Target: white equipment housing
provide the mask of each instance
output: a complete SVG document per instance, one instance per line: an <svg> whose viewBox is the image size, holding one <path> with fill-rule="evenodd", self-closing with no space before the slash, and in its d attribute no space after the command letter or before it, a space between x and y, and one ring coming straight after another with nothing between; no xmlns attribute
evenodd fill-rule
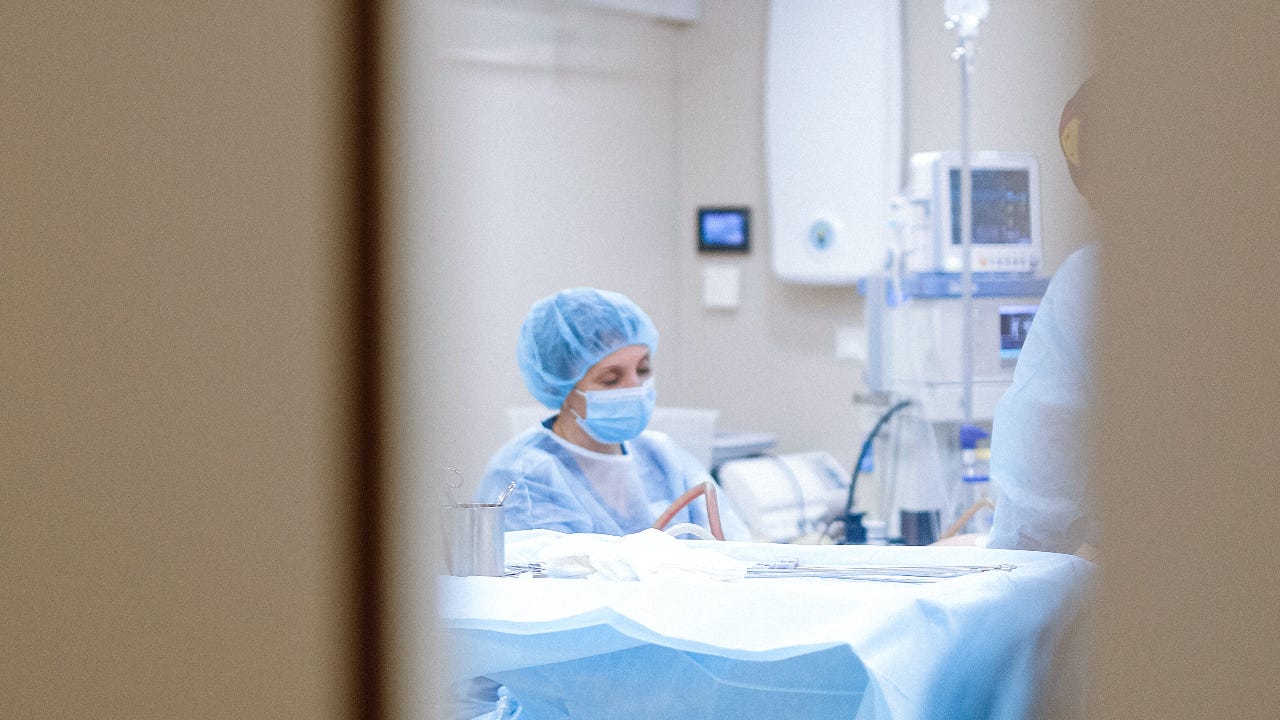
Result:
<svg viewBox="0 0 1280 720"><path fill-rule="evenodd" d="M739 515L758 540L771 542L787 542L817 529L843 512L849 484L849 474L829 453L820 451L772 456L762 456L725 462L717 470L718 481Z"/></svg>
<svg viewBox="0 0 1280 720"><path fill-rule="evenodd" d="M775 274L785 282L827 285L850 285L879 268L889 231L888 200L900 191L903 148L902 55L902 12L900 0L859 0L855 2L815 2L807 0L773 0L769 5L765 63L764 134L772 263Z"/></svg>
<svg viewBox="0 0 1280 720"><path fill-rule="evenodd" d="M965 305L953 297L914 297L897 307L882 312L876 322L879 326L868 330L879 334L878 355L872 359L882 376L882 386L872 389L889 391L896 397L912 399L917 404L912 413L932 422L961 422L963 418L963 384L961 327ZM996 404L1011 382L1017 358L1047 281L1028 281L1022 295L972 297L973 339L972 419L989 422L993 418Z"/></svg>

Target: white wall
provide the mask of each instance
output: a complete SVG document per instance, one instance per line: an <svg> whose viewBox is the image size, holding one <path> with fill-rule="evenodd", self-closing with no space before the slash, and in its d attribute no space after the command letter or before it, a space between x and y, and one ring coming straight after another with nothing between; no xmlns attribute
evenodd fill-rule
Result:
<svg viewBox="0 0 1280 720"><path fill-rule="evenodd" d="M405 212L410 247L407 327L411 335L410 403L419 409L422 481L438 482L442 466L456 466L474 484L488 457L507 438L502 411L508 405L533 403L522 385L515 358L518 329L527 309L536 300L566 286L590 284L625 292L648 310L661 329L676 326L674 228L676 118L675 103L674 25L582 5L548 2L436 2L431 23L434 56L414 59L434 83L430 101L415 109L406 131L419 158L404 158L411 185L423 193Z"/></svg>
<svg viewBox="0 0 1280 720"><path fill-rule="evenodd" d="M518 325L531 302L564 286L591 284L626 292L650 311L663 335L657 361L662 404L718 407L721 428L775 432L782 452L824 448L849 465L874 413L851 402L862 384L860 363L834 357L836 328L861 324L861 298L851 289L782 284L770 272L762 140L763 56L768 4L760 0L705 0L695 23L671 23L582 3L440 0L425 21L438 52L412 59L418 77L435 85L404 127L408 186L421 196L402 217L413 248L404 271L411 280L407 317L412 361L408 403L416 409L420 480L436 482L440 466L456 466L474 483L489 456L505 438L503 407L529 403L513 359ZM974 148L1034 150L1043 160L1047 265L1051 269L1084 240L1087 219L1060 160L1055 136L1060 108L1084 76L1083 7L1077 4L996 2L981 34L979 64L974 83ZM958 146L958 70L949 56L956 37L944 28L940 2L905 3L907 152ZM745 258L708 258L695 252L694 212L706 204L745 204L753 207L753 252ZM702 268L727 262L742 267L742 306L734 311L702 307Z"/></svg>

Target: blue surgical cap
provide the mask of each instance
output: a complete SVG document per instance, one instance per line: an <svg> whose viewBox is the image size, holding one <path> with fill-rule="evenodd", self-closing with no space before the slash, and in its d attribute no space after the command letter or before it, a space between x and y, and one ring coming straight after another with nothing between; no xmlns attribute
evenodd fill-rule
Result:
<svg viewBox="0 0 1280 720"><path fill-rule="evenodd" d="M646 345L652 355L657 349L658 333L650 318L630 299L619 293L588 288L570 288L536 302L530 310L522 326L517 350L519 366L527 388L536 399L548 408L558 409L572 390L592 366L616 350L633 345Z"/></svg>

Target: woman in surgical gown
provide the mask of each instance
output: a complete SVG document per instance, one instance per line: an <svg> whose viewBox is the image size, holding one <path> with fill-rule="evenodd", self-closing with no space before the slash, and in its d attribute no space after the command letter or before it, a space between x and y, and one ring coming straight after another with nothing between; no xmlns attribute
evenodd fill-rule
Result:
<svg viewBox="0 0 1280 720"><path fill-rule="evenodd" d="M522 326L517 351L519 366L528 391L554 413L507 443L492 458L477 491L477 498L491 501L515 481L514 489L503 503L506 530L545 529L571 533L630 534L647 529L682 493L711 478L699 462L664 434L646 430L656 399L652 365L659 334L647 314L622 294L590 288L569 288L534 303ZM519 716L518 703L493 681L478 677L455 686L453 717L492 720ZM748 531L723 498L719 504L721 525L726 539L749 539ZM706 527L710 524L703 502L696 500L671 519L671 523L691 522Z"/></svg>
<svg viewBox="0 0 1280 720"><path fill-rule="evenodd" d="M492 457L476 495L492 500L514 481L514 490L505 501L504 521L508 530L540 528L573 533L630 534L649 528L668 506L689 489L711 478L699 462L664 434L646 430L656 399L652 365L659 335L648 315L625 295L591 288L569 288L534 303L522 326L517 349L519 367L528 391L554 413L509 442ZM722 528L727 539L749 539L746 528L725 502L720 504ZM671 520L671 524L690 522L706 527L709 523L703 501L692 502Z"/></svg>

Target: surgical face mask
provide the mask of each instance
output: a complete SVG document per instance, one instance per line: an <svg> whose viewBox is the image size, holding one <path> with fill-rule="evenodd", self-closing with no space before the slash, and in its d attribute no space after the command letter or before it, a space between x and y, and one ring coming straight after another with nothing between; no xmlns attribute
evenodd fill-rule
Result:
<svg viewBox="0 0 1280 720"><path fill-rule="evenodd" d="M653 412L656 400L656 392L652 377L639 386L615 389L583 391L574 390L586 398L586 417L579 416L574 412L578 424L592 439L604 444L618 443L635 438L645 429Z"/></svg>

